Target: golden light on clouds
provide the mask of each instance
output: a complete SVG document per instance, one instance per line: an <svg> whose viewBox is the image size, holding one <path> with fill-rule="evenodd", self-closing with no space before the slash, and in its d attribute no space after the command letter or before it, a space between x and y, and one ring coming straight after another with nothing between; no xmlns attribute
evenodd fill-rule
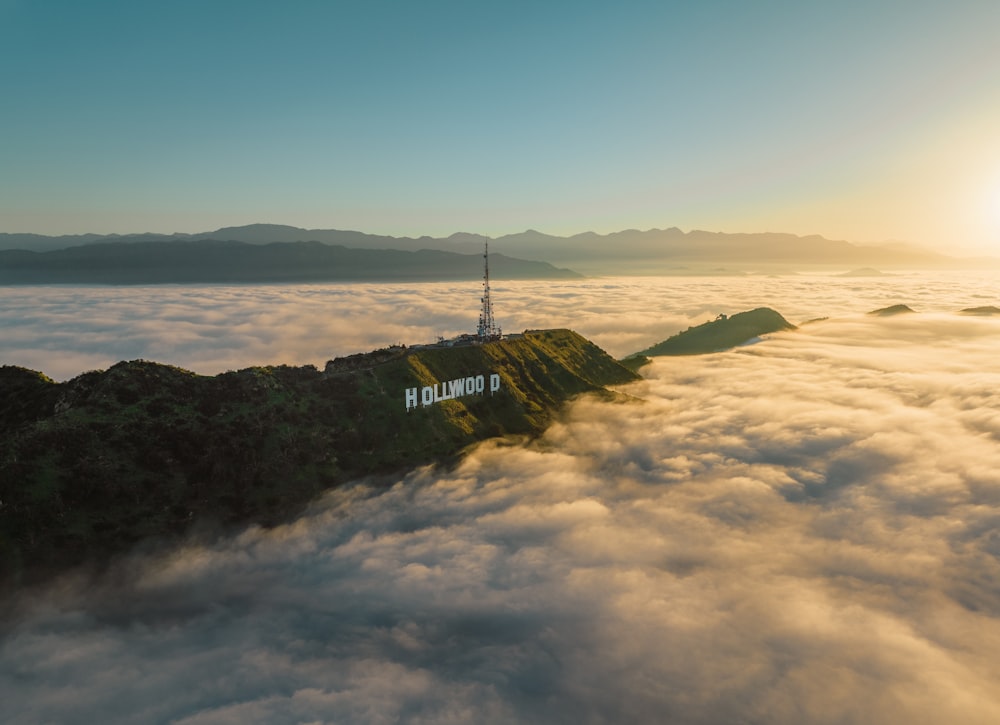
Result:
<svg viewBox="0 0 1000 725"><path fill-rule="evenodd" d="M730 352L654 361L641 382L622 387L632 401L582 397L537 441L487 441L450 468L427 467L332 492L294 523L131 558L104 581L71 580L33 597L0 629L0 700L8 723L448 722L677 722L706 725L723 722L992 725L1000 720L1000 537L1000 415L1000 318L957 314L962 307L1000 302L1000 281L978 276L913 274L873 279L825 277L658 279L497 284L504 329L570 323L620 355L723 311L772 304L796 323L825 313L832 317ZM191 289L78 290L66 299L41 299L33 308L34 348L59 343L66 327L100 336L101 325L151 348L191 357L211 339L233 365L256 363L270 344L300 355L318 355L308 338L345 336L355 346L379 333L421 338L432 329L461 324L457 285L329 285L284 289L216 288L187 303ZM895 317L866 316L866 311L903 301L919 312Z"/></svg>

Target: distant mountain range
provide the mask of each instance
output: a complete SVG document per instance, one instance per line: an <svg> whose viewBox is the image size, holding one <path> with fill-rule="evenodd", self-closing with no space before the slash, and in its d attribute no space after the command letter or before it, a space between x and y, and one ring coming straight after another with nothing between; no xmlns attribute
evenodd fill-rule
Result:
<svg viewBox="0 0 1000 725"><path fill-rule="evenodd" d="M962 260L897 243L863 246L813 235L806 236L778 233L727 233L671 228L641 231L632 229L604 235L588 232L561 238L532 230L491 239L491 249L515 259L544 260L552 264L591 274L676 273L714 271L721 265L752 271L790 266L828 265L855 267L932 267L998 264L997 260ZM474 255L481 250L485 236L460 232L444 238L379 236L356 231L304 229L285 225L255 224L195 234L73 235L54 237L30 234L0 234L0 250L22 249L39 252L94 245L119 245L140 243L237 242L249 245L268 245L314 242L357 250L394 250L405 253L426 250ZM296 248L279 248L298 254Z"/></svg>
<svg viewBox="0 0 1000 725"><path fill-rule="evenodd" d="M403 251L388 249L358 249L312 241L257 244L238 241L195 240L145 240L141 243L99 241L50 251L0 250L0 284L53 284L265 283L348 281L426 281L471 280L481 278L483 273L482 253L468 254L435 250ZM498 279L575 278L581 275L544 262L520 260L499 254L490 254L491 274Z"/></svg>

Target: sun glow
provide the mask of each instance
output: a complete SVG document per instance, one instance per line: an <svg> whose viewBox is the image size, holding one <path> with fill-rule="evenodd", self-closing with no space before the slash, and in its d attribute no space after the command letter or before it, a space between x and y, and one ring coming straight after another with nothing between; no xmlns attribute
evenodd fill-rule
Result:
<svg viewBox="0 0 1000 725"><path fill-rule="evenodd" d="M988 213L990 221L995 225L997 231L1000 232L1000 180L997 180L993 185L990 191L988 200Z"/></svg>
<svg viewBox="0 0 1000 725"><path fill-rule="evenodd" d="M984 184L977 215L979 220L981 241L981 246L987 251L994 254L1000 251L1000 173Z"/></svg>

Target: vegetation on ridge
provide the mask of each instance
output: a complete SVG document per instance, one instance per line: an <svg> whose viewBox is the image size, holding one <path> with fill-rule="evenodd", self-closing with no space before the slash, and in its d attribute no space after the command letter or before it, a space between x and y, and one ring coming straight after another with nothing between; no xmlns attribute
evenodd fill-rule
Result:
<svg viewBox="0 0 1000 725"><path fill-rule="evenodd" d="M960 314L980 316L991 316L1000 314L1000 308L993 305L986 306L982 306L965 308L960 311Z"/></svg>
<svg viewBox="0 0 1000 725"><path fill-rule="evenodd" d="M760 335L785 330L798 329L777 312L769 308L763 307L729 316L721 315L714 320L688 329L629 357L625 360L640 356L694 355L720 351L744 344Z"/></svg>
<svg viewBox="0 0 1000 725"><path fill-rule="evenodd" d="M392 471L452 456L472 442L496 435L540 433L560 404L575 395L637 378L594 344L569 330L549 330L484 345L451 348L393 349L333 361L323 373L314 367L254 367L210 377L147 361L122 362L105 371L88 372L60 385L38 372L15 367L0 367L0 581L37 577L41 572L91 559L99 561L143 539L181 534L198 521L210 520L226 526L254 521L268 526L290 517L324 489L366 474ZM492 372L501 376L501 389L494 395L461 397L406 411L405 389Z"/></svg>
<svg viewBox="0 0 1000 725"><path fill-rule="evenodd" d="M913 313L915 310L904 304L896 304L883 308L875 309L866 314L872 316L891 316L901 314Z"/></svg>

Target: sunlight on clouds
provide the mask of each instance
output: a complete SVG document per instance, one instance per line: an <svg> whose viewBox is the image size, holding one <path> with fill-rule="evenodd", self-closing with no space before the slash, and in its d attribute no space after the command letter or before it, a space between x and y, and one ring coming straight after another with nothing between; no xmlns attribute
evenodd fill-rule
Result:
<svg viewBox="0 0 1000 725"><path fill-rule="evenodd" d="M428 467L331 491L295 522L125 559L104 579L69 578L19 600L0 637L0 696L8 723L170 721L197 724L239 722L544 722L991 723L1000 721L1000 535L1000 426L996 415L1000 319L956 316L974 297L996 293L996 285L913 277L896 280L716 280L712 299L692 280L640 280L509 286L511 317L523 323L570 314L591 296L599 313L577 315L586 325L645 344L716 311L739 311L757 294L796 322L830 312L832 319L722 354L655 360L617 403L582 397L538 440L485 441L451 468ZM420 325L461 324L458 313L432 317L455 288L363 287L352 301L327 288L283 292L296 312L340 306L338 325L367 324L369 302L384 315L389 300L411 299ZM221 290L200 300L207 311L285 326L296 314L274 309L272 292ZM917 315L883 318L862 313L899 300L921 310ZM169 314L189 323L193 310L177 300ZM288 332L271 328L260 335L277 340ZM239 354L258 349L248 337Z"/></svg>
<svg viewBox="0 0 1000 725"><path fill-rule="evenodd" d="M106 368L121 360L142 358L172 364L206 375L264 364L323 365L328 359L398 343L414 344L475 330L480 292L477 284L438 283L434 284L351 284L226 287L9 287L0 289L0 363L22 365L63 380L93 368ZM643 349L681 330L719 315L770 305L795 324L819 317L856 317L873 309L904 301L921 313L945 313L933 325L927 316L899 322L921 330L928 341L962 333L960 328L989 323L968 318L956 320L952 313L964 307L996 303L1000 298L1000 280L989 277L908 274L869 280L817 276L694 278L609 278L572 281L498 281L493 289L498 319L508 333L530 328L571 327L618 357Z"/></svg>

